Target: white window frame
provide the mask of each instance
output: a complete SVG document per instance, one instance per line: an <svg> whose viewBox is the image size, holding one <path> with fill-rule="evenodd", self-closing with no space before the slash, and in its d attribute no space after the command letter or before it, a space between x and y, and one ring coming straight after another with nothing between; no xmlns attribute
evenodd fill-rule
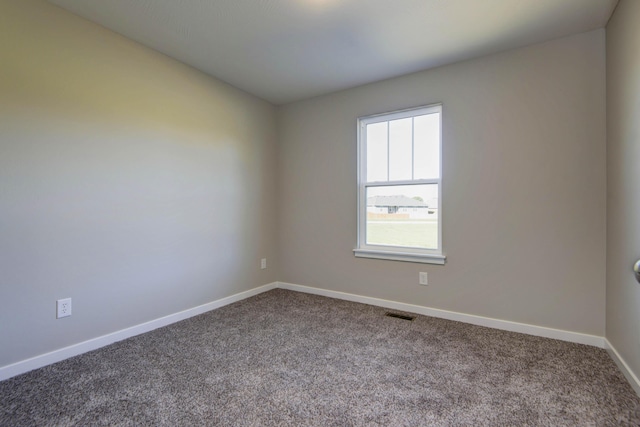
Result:
<svg viewBox="0 0 640 427"><path fill-rule="evenodd" d="M425 106L366 116L358 118L357 125L358 151L358 218L357 245L354 251L356 257L370 258L434 264L444 264L446 260L442 245L442 225L443 221L442 200L442 104L434 104ZM435 179L402 180L377 182L367 182L367 154L366 125L412 117L439 112L440 126L439 151L440 176ZM366 244L366 201L367 187L395 186L406 185L418 185L420 184L434 184L438 186L438 249L430 249Z"/></svg>

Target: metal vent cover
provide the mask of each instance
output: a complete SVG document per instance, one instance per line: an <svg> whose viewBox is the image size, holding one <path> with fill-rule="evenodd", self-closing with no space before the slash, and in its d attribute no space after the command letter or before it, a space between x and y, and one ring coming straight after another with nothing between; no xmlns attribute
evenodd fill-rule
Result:
<svg viewBox="0 0 640 427"><path fill-rule="evenodd" d="M413 321L415 318L415 316L410 316L396 313L390 312L386 312L384 316L396 318L409 321Z"/></svg>

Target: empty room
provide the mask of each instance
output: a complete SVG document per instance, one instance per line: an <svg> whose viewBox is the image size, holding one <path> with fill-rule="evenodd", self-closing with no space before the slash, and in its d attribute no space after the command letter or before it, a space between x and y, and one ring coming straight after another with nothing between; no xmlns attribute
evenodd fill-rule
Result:
<svg viewBox="0 0 640 427"><path fill-rule="evenodd" d="M595 426L640 425L640 13L639 0L0 0L0 319L0 426L126 425L313 426Z"/></svg>

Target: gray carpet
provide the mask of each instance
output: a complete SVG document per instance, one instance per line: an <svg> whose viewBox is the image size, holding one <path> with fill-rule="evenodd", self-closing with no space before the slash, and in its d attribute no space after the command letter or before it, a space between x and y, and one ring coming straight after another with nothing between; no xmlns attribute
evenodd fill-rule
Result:
<svg viewBox="0 0 640 427"><path fill-rule="evenodd" d="M0 382L0 426L71 425L97 425L346 426L374 425L397 426L524 426L583 426L640 425L640 400L603 349L419 316L412 322L383 316L385 309L284 290L274 290L243 301L5 381Z"/></svg>

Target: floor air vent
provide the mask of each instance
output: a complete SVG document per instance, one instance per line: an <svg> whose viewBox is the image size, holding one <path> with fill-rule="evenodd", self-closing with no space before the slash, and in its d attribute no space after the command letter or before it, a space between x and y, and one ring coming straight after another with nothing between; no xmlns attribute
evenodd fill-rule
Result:
<svg viewBox="0 0 640 427"><path fill-rule="evenodd" d="M386 312L385 315L386 316L401 319L411 321L415 319L415 317L414 316L410 316L394 313L390 312Z"/></svg>

